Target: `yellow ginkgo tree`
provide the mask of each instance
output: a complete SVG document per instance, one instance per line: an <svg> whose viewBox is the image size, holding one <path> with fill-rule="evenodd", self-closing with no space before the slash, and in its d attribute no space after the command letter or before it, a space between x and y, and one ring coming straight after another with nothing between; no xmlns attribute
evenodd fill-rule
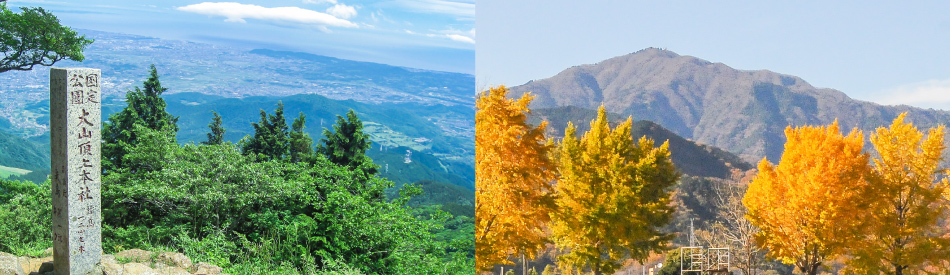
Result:
<svg viewBox="0 0 950 275"><path fill-rule="evenodd" d="M946 258L948 240L941 236L943 232L939 222L946 217L947 204L943 194L948 190L947 178L937 178L946 171L938 167L944 150L944 126L929 129L926 137L911 123L904 123L906 112L898 116L888 128L880 127L871 135L870 140L879 156L873 159L873 202L868 209L869 214L866 237L856 244L851 265L862 273L906 274L910 270L920 269L929 259Z"/></svg>
<svg viewBox="0 0 950 275"><path fill-rule="evenodd" d="M589 270L595 274L611 274L621 266L624 259L629 258L643 260L652 252L660 252L673 235L659 232L658 228L670 222L674 209L671 205L671 188L678 179L679 175L671 161L667 141L655 149L653 141L644 137L635 142L631 134L632 117L612 130L608 127L605 108L601 105L596 119L591 122L591 130L577 140L573 124L568 125L564 138L557 152L559 179L556 185L557 195L556 202L557 210L552 213L552 239L562 254L558 256L558 263L562 270Z"/></svg>
<svg viewBox="0 0 950 275"><path fill-rule="evenodd" d="M758 174L750 184L742 202L748 209L747 218L761 230L756 239L758 245L768 250L767 256L778 259L787 264L793 264L804 274L815 275L825 260L831 259L846 252L846 248L859 238L858 230L861 226L868 206L869 174L869 156L863 152L863 134L856 129L844 136L840 133L837 121L827 126L806 126L795 128L787 127L785 131L787 139L779 165L773 165L764 158L758 165Z"/></svg>
<svg viewBox="0 0 950 275"><path fill-rule="evenodd" d="M526 123L529 104L533 98L529 93L516 100L507 98L508 90L503 86L484 91L478 98L476 104L476 255L477 270L490 270L494 264L513 264L508 257L534 258L547 241L547 235L544 231L552 204L551 195L552 191L551 182L554 178L554 165L548 156L553 146L553 142L544 138L545 122L534 128Z"/></svg>

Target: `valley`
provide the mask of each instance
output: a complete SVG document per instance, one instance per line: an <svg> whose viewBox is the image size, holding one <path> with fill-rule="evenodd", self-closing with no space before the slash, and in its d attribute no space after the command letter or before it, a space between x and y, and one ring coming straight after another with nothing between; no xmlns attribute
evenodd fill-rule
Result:
<svg viewBox="0 0 950 275"><path fill-rule="evenodd" d="M259 120L260 109L272 113L278 101L285 105L285 116L290 122L302 112L307 118L306 131L316 143L321 138L323 129L336 123L336 117L353 108L365 123L365 129L374 144L369 153L381 167L382 175L402 184L427 179L451 183L474 191L474 76L465 74L433 71L346 60L304 53L284 52L261 49L238 49L207 44L87 30L78 31L96 40L85 52L86 62L62 61L56 67L93 67L102 69L103 120L125 107L125 92L142 86L149 64L156 64L164 87L169 88L164 95L169 113L180 117L178 139L180 143L205 141L213 110L222 115L226 130L225 140L236 143L247 135L254 135L251 123ZM34 165L0 160L0 165L29 170L48 169L49 117L48 68L38 68L31 71L0 74L0 116L0 131L22 138L32 146L45 149L30 161L46 162ZM407 149L417 161L405 164Z"/></svg>
<svg viewBox="0 0 950 275"><path fill-rule="evenodd" d="M230 98L242 98L256 96L286 96L300 94L318 94L334 100L350 100L371 104L403 104L456 106L474 111L474 75L423 70L368 62L352 61L305 53L275 51L263 49L242 49L207 44L87 30L76 30L95 41L84 53L86 58L85 62L61 61L56 67L89 67L102 69L102 90L104 98L122 99L125 92L141 84L146 77L149 64L156 65L169 94L193 92ZM0 118L0 129L26 137L40 135L47 131L44 124L37 121L38 115L29 111L30 105L48 99L48 68L38 68L31 71L0 73ZM445 128L463 132L474 127L474 121L468 121L470 126L448 119ZM439 122L442 117L431 113L430 118Z"/></svg>

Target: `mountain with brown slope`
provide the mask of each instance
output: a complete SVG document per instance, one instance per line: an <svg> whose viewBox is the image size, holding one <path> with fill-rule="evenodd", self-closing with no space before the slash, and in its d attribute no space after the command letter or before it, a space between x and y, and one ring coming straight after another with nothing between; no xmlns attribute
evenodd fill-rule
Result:
<svg viewBox="0 0 950 275"><path fill-rule="evenodd" d="M766 157L774 163L779 161L785 140L784 131L786 126L829 124L837 118L842 129L848 130L854 127L867 131L885 125L902 112L909 112L908 119L919 127L926 128L950 122L950 112L906 106L888 106L852 99L840 91L812 86L800 78L764 70L747 71L734 69L722 63L714 63L691 56L681 56L673 52L654 48L649 48L637 52L608 59L598 63L571 67L550 78L533 81L511 88L511 97L519 97L526 91L536 95L531 108L547 108L567 106L595 109L603 102L608 111L625 116L632 115L635 119L653 121L681 136L705 144L710 144L738 154L745 160L754 163Z"/></svg>
<svg viewBox="0 0 950 275"><path fill-rule="evenodd" d="M672 161L678 170L686 175L701 177L715 177L725 179L731 178L734 168L743 171L751 169L754 167L731 153L710 145L699 144L681 137L659 125L650 121L640 120L634 122L631 128L631 134L635 141L644 136L653 140L655 146L659 146L668 140ZM535 125L543 121L549 121L544 135L558 139L563 138L564 132L569 122L576 126L578 136L590 131L590 122L598 117L596 110L570 106L561 107L536 109L530 113L528 122ZM628 118L608 112L607 116L612 128L624 121Z"/></svg>

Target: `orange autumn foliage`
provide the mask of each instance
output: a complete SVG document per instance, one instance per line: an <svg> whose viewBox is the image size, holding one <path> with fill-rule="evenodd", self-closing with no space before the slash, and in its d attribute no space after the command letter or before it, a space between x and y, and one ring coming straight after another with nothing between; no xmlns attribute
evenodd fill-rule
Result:
<svg viewBox="0 0 950 275"><path fill-rule="evenodd" d="M854 231L860 227L868 202L869 155L862 153L864 135L856 129L846 136L841 135L836 120L832 125L819 127L807 126L795 128L788 127L785 131L787 139L781 160L778 165L773 165L764 158L758 165L758 174L750 184L743 201L749 212L747 218L762 230L756 238L757 245L768 250L769 257L778 259L787 264L793 264L804 274L816 274L823 262L846 252L846 247L861 236Z"/></svg>
<svg viewBox="0 0 950 275"><path fill-rule="evenodd" d="M879 127L869 139L880 156L873 160L873 202L868 209L869 214L865 237L855 245L851 266L861 273L905 274L923 268L927 262L947 258L950 239L941 235L944 231L939 222L945 217L948 207L944 193L948 191L948 179L939 177L947 172L939 167L944 149L944 126L939 126L928 131L927 138L910 123L903 122L907 113L901 113L888 128Z"/></svg>
<svg viewBox="0 0 950 275"><path fill-rule="evenodd" d="M516 100L507 98L508 91L503 85L482 93L476 103L476 254L476 265L478 270L489 270L494 264L514 264L507 258L524 256L529 259L534 258L547 240L544 228L548 221L551 204L551 194L554 166L548 155L553 146L553 142L544 138L545 122L534 128L526 123L529 104L533 98L529 93Z"/></svg>

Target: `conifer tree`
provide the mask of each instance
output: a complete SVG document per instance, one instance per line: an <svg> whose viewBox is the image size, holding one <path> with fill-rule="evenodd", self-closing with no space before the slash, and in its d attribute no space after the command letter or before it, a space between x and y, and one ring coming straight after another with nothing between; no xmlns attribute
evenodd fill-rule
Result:
<svg viewBox="0 0 950 275"><path fill-rule="evenodd" d="M290 144L289 143L290 159L291 162L299 162L304 160L313 153L312 144L313 142L309 135L304 131L306 120L305 114L302 111L292 124L292 130L289 134Z"/></svg>
<svg viewBox="0 0 950 275"><path fill-rule="evenodd" d="M213 115L212 122L208 126L211 132L207 133L208 140L201 143L208 145L218 145L223 143L223 137L226 130L222 126L222 119L220 115L212 110Z"/></svg>
<svg viewBox="0 0 950 275"><path fill-rule="evenodd" d="M174 134L178 131L177 121L179 117L173 116L166 111L166 103L161 96L167 89L161 86L156 67L152 64L149 70L149 78L143 83L144 91L137 86L134 91L128 91L126 95L127 106L120 112L110 115L108 122L103 124L102 137L103 141L102 154L102 165L104 174L126 166L123 158L138 142L134 129L134 125L138 124L153 130L167 132Z"/></svg>
<svg viewBox="0 0 950 275"><path fill-rule="evenodd" d="M324 155L327 159L336 164L348 167L352 170L361 170L367 176L375 175L378 171L378 165L373 164L372 159L366 156L366 152L371 146L371 142L368 134L363 133L363 124L352 109L347 112L345 120L343 116L337 116L337 124L333 125L333 132L325 128L323 132L324 137L317 146L317 153Z"/></svg>
<svg viewBox="0 0 950 275"><path fill-rule="evenodd" d="M278 102L278 106L275 110L273 115L269 115L262 109L260 114L261 118L260 122L251 124L255 131L254 136L243 142L242 150L245 155L258 155L262 161L277 160L282 160L289 152L289 143L288 128L283 113L284 106L282 102Z"/></svg>

